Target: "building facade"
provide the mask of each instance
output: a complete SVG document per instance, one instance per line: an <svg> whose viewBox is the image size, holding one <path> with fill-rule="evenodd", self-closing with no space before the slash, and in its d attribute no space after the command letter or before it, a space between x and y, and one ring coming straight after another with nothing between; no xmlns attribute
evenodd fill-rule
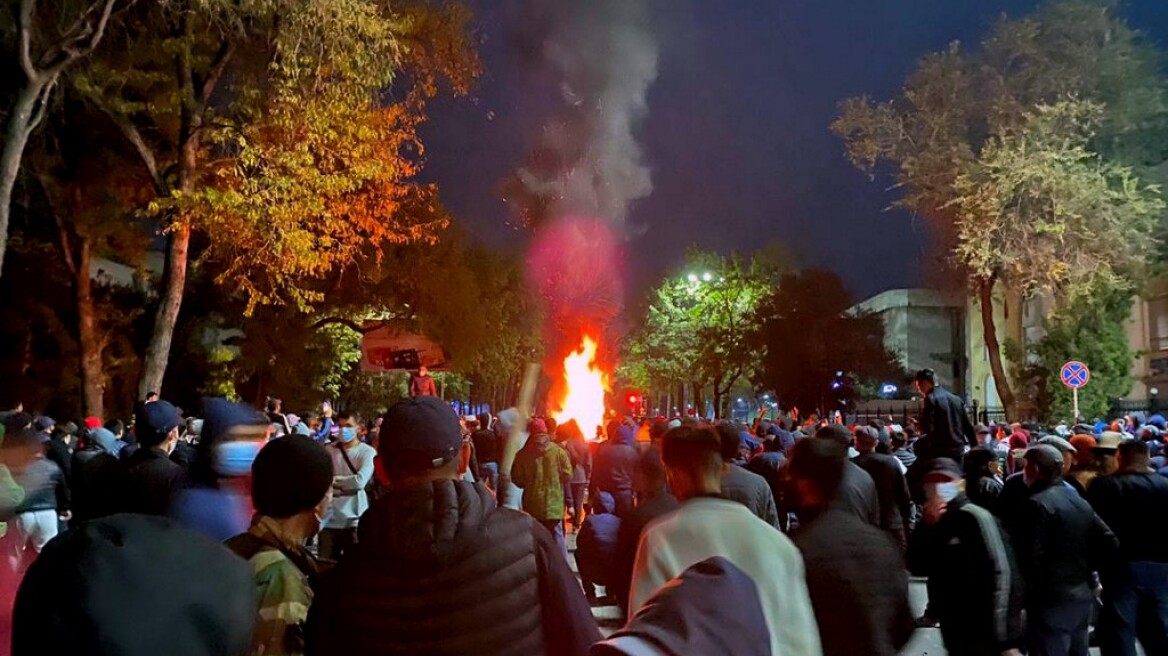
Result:
<svg viewBox="0 0 1168 656"><path fill-rule="evenodd" d="M880 317L884 325L884 342L886 347L898 357L900 365L909 373L926 368L934 369L942 385L960 395L964 395L966 387L966 317L966 309L963 299L933 289L890 289L855 305L850 311L875 314Z"/></svg>

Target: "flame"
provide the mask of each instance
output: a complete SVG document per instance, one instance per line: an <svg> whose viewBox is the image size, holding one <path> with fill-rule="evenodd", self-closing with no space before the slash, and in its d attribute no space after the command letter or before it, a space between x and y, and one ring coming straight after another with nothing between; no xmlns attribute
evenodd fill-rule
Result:
<svg viewBox="0 0 1168 656"><path fill-rule="evenodd" d="M569 354L564 360L563 367L564 398L560 402L560 409L552 415L560 425L564 424L574 419L583 432L586 439L594 439L596 428L603 426L605 415L605 396L609 388L608 376L596 366L597 342L585 334L578 350Z"/></svg>

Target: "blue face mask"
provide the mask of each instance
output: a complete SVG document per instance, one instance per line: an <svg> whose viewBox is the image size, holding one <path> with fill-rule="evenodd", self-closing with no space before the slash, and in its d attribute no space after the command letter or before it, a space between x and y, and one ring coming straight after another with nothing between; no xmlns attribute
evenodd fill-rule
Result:
<svg viewBox="0 0 1168 656"><path fill-rule="evenodd" d="M357 436L357 432L356 427L346 426L341 429L340 434L340 440L345 443L351 443Z"/></svg>
<svg viewBox="0 0 1168 656"><path fill-rule="evenodd" d="M249 475L255 459L264 442L256 440L235 440L219 443L214 448L214 471L223 477L237 477Z"/></svg>

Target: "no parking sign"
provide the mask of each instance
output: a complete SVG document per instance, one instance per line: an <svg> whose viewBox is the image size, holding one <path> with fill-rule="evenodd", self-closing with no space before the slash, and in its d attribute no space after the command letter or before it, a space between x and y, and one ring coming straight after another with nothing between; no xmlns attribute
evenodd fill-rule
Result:
<svg viewBox="0 0 1168 656"><path fill-rule="evenodd" d="M1073 399L1074 421L1079 421L1078 390L1089 382L1090 378L1090 372L1088 368L1084 363L1077 361L1069 361L1063 365L1060 371L1060 379L1066 386L1071 388L1073 392Z"/></svg>

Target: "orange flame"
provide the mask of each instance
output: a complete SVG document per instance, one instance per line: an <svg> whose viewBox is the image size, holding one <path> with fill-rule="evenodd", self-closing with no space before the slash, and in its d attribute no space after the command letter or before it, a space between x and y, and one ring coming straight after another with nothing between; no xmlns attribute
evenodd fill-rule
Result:
<svg viewBox="0 0 1168 656"><path fill-rule="evenodd" d="M564 397L560 402L560 409L552 415L559 424L564 424L574 419L588 440L594 439L596 428L604 425L605 411L605 396L609 388L608 376L596 366L597 342L585 334L578 350L569 354L564 360Z"/></svg>

